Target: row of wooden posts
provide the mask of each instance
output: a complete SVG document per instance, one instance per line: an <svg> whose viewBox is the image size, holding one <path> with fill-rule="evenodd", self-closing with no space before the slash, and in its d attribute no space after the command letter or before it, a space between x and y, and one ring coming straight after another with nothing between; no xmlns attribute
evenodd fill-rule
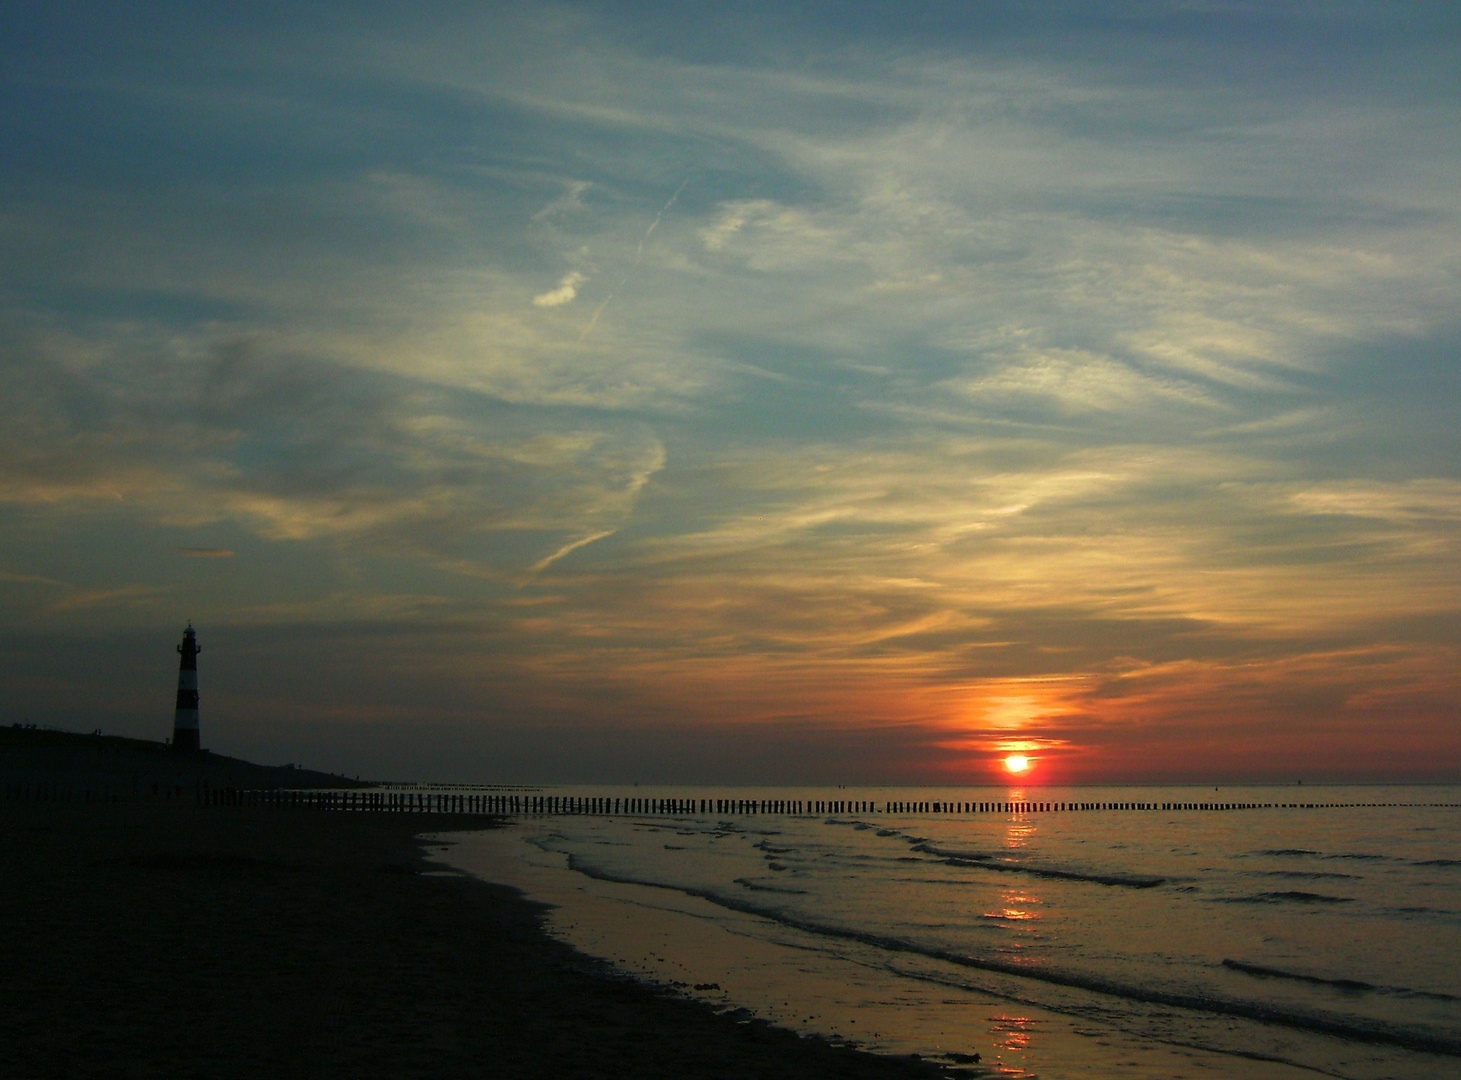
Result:
<svg viewBox="0 0 1461 1080"><path fill-rule="evenodd" d="M1458 806L1452 803L1330 803L1169 802L911 801L836 800L572 796L532 794L479 794L440 792L340 791L307 791L203 789L197 797L202 805L297 807L358 811L552 815L679 815L966 814L1020 814L1098 811L1219 811L1262 809L1306 809L1399 806Z"/></svg>
<svg viewBox="0 0 1461 1080"><path fill-rule="evenodd" d="M1263 809L1304 809L1398 807L1457 807L1461 804L1438 802L1304 802L1300 803L1105 801L906 801L572 796L568 795L361 790L344 791L216 788L199 786L191 794L196 805L324 809L353 811L450 813L492 815L692 815L953 814L1022 814L1094 811L1220 811ZM123 796L119 791L83 789L57 784L8 784L3 787L4 801L99 802L181 800L187 797L184 786L145 789Z"/></svg>

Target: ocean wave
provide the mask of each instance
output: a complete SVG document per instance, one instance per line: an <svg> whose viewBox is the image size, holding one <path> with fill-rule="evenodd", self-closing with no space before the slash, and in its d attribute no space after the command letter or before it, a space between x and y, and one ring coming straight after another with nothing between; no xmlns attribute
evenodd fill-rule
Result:
<svg viewBox="0 0 1461 1080"><path fill-rule="evenodd" d="M1310 880L1327 879L1364 880L1356 875L1337 872L1311 871L1269 870L1265 871L1250 871L1255 876L1278 877L1289 879L1299 879Z"/></svg>
<svg viewBox="0 0 1461 1080"><path fill-rule="evenodd" d="M1281 857L1320 857L1322 853L1309 849L1286 848L1282 849L1263 849L1245 854L1256 856Z"/></svg>
<svg viewBox="0 0 1461 1080"><path fill-rule="evenodd" d="M1405 998L1452 1002L1459 1000L1456 996L1440 992L1372 984L1358 980L1323 977L1229 959L1222 960L1223 967L1259 977L1291 980L1313 985L1325 985L1348 991L1361 992L1376 992Z"/></svg>
<svg viewBox="0 0 1461 1080"><path fill-rule="evenodd" d="M1124 984L1100 975L1013 961L999 956L973 956L877 933L827 924L703 888L678 885L610 873L571 854L567 857L570 869L598 880L670 890L702 899L717 906L766 919L809 934L835 940L851 941L889 952L921 955L958 966L1088 991L1122 999L1244 1019L1328 1035L1359 1042L1393 1046L1461 1058L1461 1037L1356 1017L1346 1017L1188 991L1167 991L1144 985Z"/></svg>
<svg viewBox="0 0 1461 1080"><path fill-rule="evenodd" d="M1245 896L1215 898L1215 902L1230 903L1277 903L1336 904L1353 902L1353 898L1341 897L1295 890L1287 890L1258 893Z"/></svg>
<svg viewBox="0 0 1461 1080"><path fill-rule="evenodd" d="M1426 915L1439 916L1449 919L1454 919L1461 915L1461 911L1420 905L1390 906L1387 911L1402 915Z"/></svg>
<svg viewBox="0 0 1461 1080"><path fill-rule="evenodd" d="M1381 854L1358 852L1326 853L1310 849L1290 848L1262 849L1241 854L1237 857L1313 858L1328 860L1386 861L1394 861L1395 857Z"/></svg>
<svg viewBox="0 0 1461 1080"><path fill-rule="evenodd" d="M997 872L1025 874L1046 879L1081 881L1108 886L1141 889L1150 888L1166 884L1167 878L1155 876L1070 870L1008 862L988 854L950 851L926 843L912 845L913 851L934 856L948 865L978 868Z"/></svg>
<svg viewBox="0 0 1461 1080"><path fill-rule="evenodd" d="M810 895L806 890L795 889L761 884L746 878L735 878L732 882L752 891L792 895ZM585 872L580 868L576 867L581 872ZM587 876L596 876L591 874Z"/></svg>
<svg viewBox="0 0 1461 1080"><path fill-rule="evenodd" d="M1417 990L1402 988L1383 988L1385 992L1394 994L1399 997L1448 1002L1461 1001L1457 996L1441 992Z"/></svg>
<svg viewBox="0 0 1461 1080"><path fill-rule="evenodd" d="M1259 977L1284 979L1303 982L1308 984L1329 986L1350 991L1365 992L1378 989L1375 985L1357 980L1328 978L1300 973L1291 972L1276 968L1225 958L1222 962L1223 967Z"/></svg>
<svg viewBox="0 0 1461 1080"><path fill-rule="evenodd" d="M1431 860L1416 861L1412 865L1424 867L1454 867L1461 866L1461 859L1429 859Z"/></svg>

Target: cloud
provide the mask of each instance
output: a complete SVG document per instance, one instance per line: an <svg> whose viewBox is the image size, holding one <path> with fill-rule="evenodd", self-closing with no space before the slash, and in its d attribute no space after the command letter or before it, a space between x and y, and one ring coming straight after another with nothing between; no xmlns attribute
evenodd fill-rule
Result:
<svg viewBox="0 0 1461 1080"><path fill-rule="evenodd" d="M1461 484L1454 480L1435 478L1418 478L1399 483L1344 481L1315 485L1293 494L1292 501L1297 510L1314 514L1329 514L1403 522L1435 521L1439 524L1461 521Z"/></svg>
<svg viewBox="0 0 1461 1080"><path fill-rule="evenodd" d="M199 547L185 547L178 548L178 552L186 557L210 559L223 558L231 558L235 556L235 551L225 548Z"/></svg>
<svg viewBox="0 0 1461 1080"><path fill-rule="evenodd" d="M853 238L832 215L811 212L805 208L778 204L770 199L736 201L720 205L717 217L698 233L704 249L713 255L732 258L751 270L766 273L805 271L833 261L862 261L846 247Z"/></svg>
<svg viewBox="0 0 1461 1080"><path fill-rule="evenodd" d="M1190 747L1223 728L1216 704L1230 687L1263 723L1392 701L1414 719L1456 696L1438 672L1455 636L1458 500L1434 403L1454 396L1406 350L1417 341L1454 366L1456 122L1418 40L1387 31L1385 53L1307 50L1302 35L1266 35L1264 55L1164 7L1159 50L1119 26L1074 47L1042 31L836 36L792 19L774 42L749 21L701 40L619 9L532 9L442 21L283 30L264 48L249 29L226 34L231 80L193 66L199 36L158 41L181 61L160 76L124 50L95 55L84 84L48 71L48 111L16 111L23 156L0 194L0 489L9 627L144 627L185 597L249 627L331 624L362 660L333 687L359 716L405 722L423 710L401 649L469 727L505 700L522 716L628 728L647 715L670 730L744 723L855 736L915 768L949 769L1036 718L1007 737L1063 754L1107 747L1147 724L1155 746ZM198 574L156 553L216 558L239 549L227 575ZM1429 698L1398 693L1400 670L1424 673ZM1434 410L1396 441L1410 400ZM593 281L592 311L569 308ZM1378 384L1399 403L1374 409Z"/></svg>
<svg viewBox="0 0 1461 1080"><path fill-rule="evenodd" d="M532 222L544 222L559 216L584 212L586 207L582 197L594 186L587 181L569 180L564 183L564 190L562 194L552 199L532 216Z"/></svg>
<svg viewBox="0 0 1461 1080"><path fill-rule="evenodd" d="M587 280L583 274L573 271L564 276L557 287L533 297L533 305L544 308L552 308L561 306L573 301L578 296L578 287Z"/></svg>
<svg viewBox="0 0 1461 1080"><path fill-rule="evenodd" d="M1162 406L1209 406L1215 404L1200 387L1172 378L1154 378L1108 357L1081 350L1046 349L1030 350L1011 358L996 370L970 378L951 381L950 386L975 401L987 403L996 400L1047 400L1066 413L1093 411L1131 411Z"/></svg>
<svg viewBox="0 0 1461 1080"><path fill-rule="evenodd" d="M480 537L508 533L552 537L564 531L611 531L627 519L648 479L665 465L665 448L642 424L523 413L464 392L275 352L268 341L209 335L168 339L98 327L91 339L14 326L8 339L0 450L0 499L37 517L132 517L135 527L195 528L225 521L266 539L336 542L509 572L538 560L529 552L482 550ZM225 550L183 544L184 555L217 557Z"/></svg>

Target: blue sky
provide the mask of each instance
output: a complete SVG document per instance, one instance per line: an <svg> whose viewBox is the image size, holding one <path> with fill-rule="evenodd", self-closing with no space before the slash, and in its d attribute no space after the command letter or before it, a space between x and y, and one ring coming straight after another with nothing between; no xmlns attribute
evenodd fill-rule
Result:
<svg viewBox="0 0 1461 1080"><path fill-rule="evenodd" d="M1458 340L1458 17L1444 4L1068 3L1031 5L257 5L12 5L0 34L0 663L11 720L166 735L173 645L186 618L200 626L204 743L227 752L385 774L490 779L981 780L1008 751L1030 751L1046 779L1453 778L1461 773L1458 661Z"/></svg>

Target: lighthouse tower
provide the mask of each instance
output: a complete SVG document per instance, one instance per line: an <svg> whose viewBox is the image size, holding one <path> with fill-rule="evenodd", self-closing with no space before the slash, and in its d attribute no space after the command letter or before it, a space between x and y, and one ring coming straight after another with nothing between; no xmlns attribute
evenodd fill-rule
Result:
<svg viewBox="0 0 1461 1080"><path fill-rule="evenodd" d="M197 643L195 631L189 622L177 650L181 657L177 693L174 730L172 744L175 751L194 752L200 750L199 725L199 700L197 674L197 655L201 650Z"/></svg>

